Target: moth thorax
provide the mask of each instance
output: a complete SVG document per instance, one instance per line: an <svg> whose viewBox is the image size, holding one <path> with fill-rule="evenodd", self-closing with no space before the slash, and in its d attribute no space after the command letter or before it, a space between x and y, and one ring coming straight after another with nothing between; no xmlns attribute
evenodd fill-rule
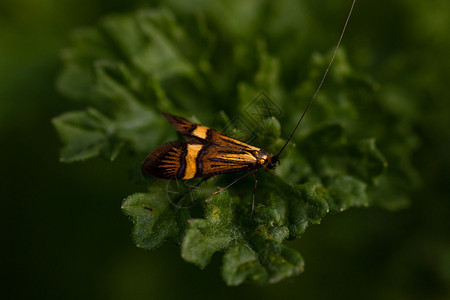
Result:
<svg viewBox="0 0 450 300"><path fill-rule="evenodd" d="M274 155L270 154L263 150L260 150L255 153L257 155L255 155L257 159L257 163L263 167L268 169L272 169L276 166L275 165L273 162Z"/></svg>

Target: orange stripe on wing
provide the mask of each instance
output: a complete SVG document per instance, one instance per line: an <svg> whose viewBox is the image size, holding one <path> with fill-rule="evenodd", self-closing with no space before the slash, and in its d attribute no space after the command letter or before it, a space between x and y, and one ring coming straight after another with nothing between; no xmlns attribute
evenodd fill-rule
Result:
<svg viewBox="0 0 450 300"><path fill-rule="evenodd" d="M184 177L181 179L190 179L194 178L197 170L196 159L200 150L202 149L203 145L199 144L188 144L187 147L187 153L185 159L186 163L186 167Z"/></svg>

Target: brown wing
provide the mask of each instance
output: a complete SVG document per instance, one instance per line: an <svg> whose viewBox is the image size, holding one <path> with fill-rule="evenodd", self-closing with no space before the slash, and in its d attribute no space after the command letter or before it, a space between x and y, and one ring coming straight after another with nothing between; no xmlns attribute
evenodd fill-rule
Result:
<svg viewBox="0 0 450 300"><path fill-rule="evenodd" d="M154 151L150 154L146 158L142 165L142 170L145 174L165 179L181 179L184 175L185 162L185 158L187 151L187 142L169 142L160 146Z"/></svg>
<svg viewBox="0 0 450 300"><path fill-rule="evenodd" d="M197 174L196 172L195 177L207 177L220 174L229 173L260 168L261 166L258 162L257 154L253 151L249 151L241 147L231 147L221 146L214 144L210 144L204 146L200 154L199 152Z"/></svg>
<svg viewBox="0 0 450 300"><path fill-rule="evenodd" d="M191 144L184 142L170 142L160 146L146 158L142 166L142 170L145 174L165 179L189 179L201 177L209 177L215 175L253 169L261 167L255 155L243 149L221 147L213 144Z"/></svg>
<svg viewBox="0 0 450 300"><path fill-rule="evenodd" d="M204 127L191 122L183 118L171 115L171 114L166 113L162 112L163 116L169 121L178 132L187 137L195 136L192 132L198 127ZM200 136L204 139L203 135Z"/></svg>
<svg viewBox="0 0 450 300"><path fill-rule="evenodd" d="M260 151L261 149L248 144L233 138L227 136L217 131L204 126L193 123L183 118L171 115L167 113L163 113L164 117L173 125L176 130L184 136L188 138L189 141L193 140L199 143L210 143L214 144L218 146L230 148L243 148L250 151Z"/></svg>
<svg viewBox="0 0 450 300"><path fill-rule="evenodd" d="M262 167L261 160L267 158L267 152L258 148L224 135L219 132L204 126L198 125L179 117L164 113L164 115L177 131L187 137L188 142L171 142L164 144L159 147L147 157L142 166L142 171L149 175L165 179L190 179L200 177L209 177L214 175L254 169Z"/></svg>

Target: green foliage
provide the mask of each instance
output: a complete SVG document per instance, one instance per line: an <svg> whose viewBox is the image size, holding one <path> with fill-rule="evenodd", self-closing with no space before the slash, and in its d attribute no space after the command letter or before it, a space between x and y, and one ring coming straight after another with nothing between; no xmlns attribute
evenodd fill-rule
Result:
<svg viewBox="0 0 450 300"><path fill-rule="evenodd" d="M331 55L313 54L306 76L291 66L305 66L305 61L284 51L289 47L299 47L303 41L299 38L281 43L270 43L283 26L289 31L290 25L273 16L265 24L263 33L257 30L272 4L251 2L256 13L251 19L242 15L232 24L215 19L217 11L211 7L199 5L202 13L195 16L176 16L170 9L142 10L133 14L112 16L103 19L98 27L79 30L73 36L73 46L63 53L64 68L56 84L62 93L88 107L85 111L69 112L54 119L53 123L63 143L61 161L70 162L101 156L113 161L125 149L131 162L140 161L159 144L175 138L175 132L158 112L165 111L187 117L194 113L193 120L219 130L231 122L231 133L256 134L256 140L252 143L274 153L280 149L313 92ZM238 285L244 282L273 283L303 272L304 260L297 251L287 246L285 241L300 238L310 224L319 224L326 215L353 207L376 205L396 210L408 204L408 194L418 178L410 163L410 156L416 145L409 119L401 115L408 105L392 108L384 96L377 92L378 86L372 79L355 71L348 61L344 50L339 50L327 83L292 142L281 157L281 165L273 172L259 171L256 208L252 217L250 206L252 185L251 177L216 196L209 196L216 186L224 186L232 180L233 175L219 176L215 182L208 181L197 188L183 187L172 195L165 180L153 180L147 192L135 194L125 199L122 208L134 223L133 236L138 247L153 249L168 241L180 244L182 258L202 268L206 267L216 252L223 252L222 276L227 285ZM245 120L245 113L260 90L265 90L275 105L282 108L279 118L263 115L250 132L238 127L229 116L240 115ZM204 217L190 217L197 206L186 205L186 196L191 197L192 204L204 204ZM222 14L233 13L240 4L223 8ZM223 110L218 119L217 110Z"/></svg>
<svg viewBox="0 0 450 300"><path fill-rule="evenodd" d="M175 242L180 242L180 238L184 229L184 225L189 216L188 210L170 210L170 203L167 198L167 194L163 188L159 187L155 187L147 193L140 193L129 196L124 202L122 206L123 212L132 218L134 225L133 236L137 246L147 249L151 249L159 246L167 240ZM164 199L167 201L160 201Z"/></svg>

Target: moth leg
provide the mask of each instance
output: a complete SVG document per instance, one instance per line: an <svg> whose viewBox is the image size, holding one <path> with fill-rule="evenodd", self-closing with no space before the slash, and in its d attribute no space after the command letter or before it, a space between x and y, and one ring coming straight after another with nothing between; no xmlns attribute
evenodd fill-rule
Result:
<svg viewBox="0 0 450 300"><path fill-rule="evenodd" d="M253 174L255 181L254 187L252 195L252 203L251 218L254 212L255 200L255 194L257 187L257 182L258 182L255 172L251 173Z"/></svg>
<svg viewBox="0 0 450 300"><path fill-rule="evenodd" d="M258 169L256 169L238 178L231 183L225 187L217 191L212 193L211 195L215 195L222 192L239 181L248 176L255 173Z"/></svg>

